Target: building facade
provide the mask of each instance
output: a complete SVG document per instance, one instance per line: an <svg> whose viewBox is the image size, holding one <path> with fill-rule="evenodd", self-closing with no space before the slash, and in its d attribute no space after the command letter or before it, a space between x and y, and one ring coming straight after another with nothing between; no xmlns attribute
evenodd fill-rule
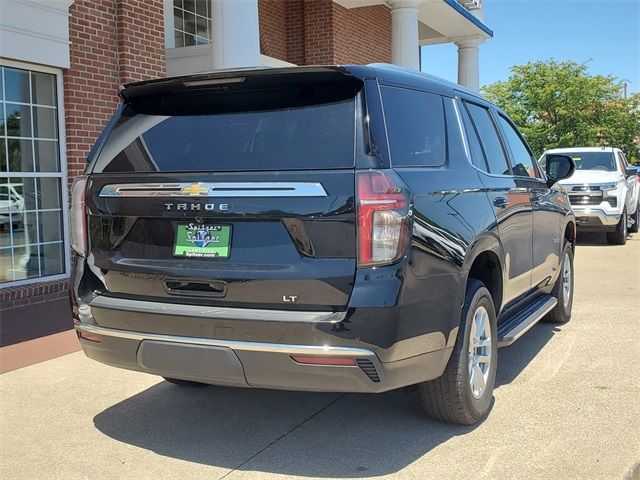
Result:
<svg viewBox="0 0 640 480"><path fill-rule="evenodd" d="M459 83L478 90L478 46L493 35L483 21L481 0L257 0L0 0L0 346L71 328L72 324L66 295L71 259L68 226L68 188L74 177L83 172L89 149L119 104L117 91L120 84L156 77L203 72L223 68L251 66L273 67L294 65L392 63L419 70L420 47L441 43L458 44Z"/></svg>

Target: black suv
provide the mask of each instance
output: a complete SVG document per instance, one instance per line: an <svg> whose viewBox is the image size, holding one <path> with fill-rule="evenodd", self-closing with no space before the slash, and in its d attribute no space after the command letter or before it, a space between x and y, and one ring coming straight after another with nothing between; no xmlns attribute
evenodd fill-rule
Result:
<svg viewBox="0 0 640 480"><path fill-rule="evenodd" d="M71 298L77 332L87 357L111 365L160 375L181 385L206 384L321 391L380 392L416 384L427 413L436 419L468 425L479 420L488 412L495 381L498 347L511 344L543 317L562 324L571 318L575 221L565 193L553 184L573 173L572 159L560 155L548 156L544 174L509 117L476 94L431 76L386 65L230 71L133 83L121 89L122 105L91 151L85 173L72 186L72 245L76 253Z"/></svg>

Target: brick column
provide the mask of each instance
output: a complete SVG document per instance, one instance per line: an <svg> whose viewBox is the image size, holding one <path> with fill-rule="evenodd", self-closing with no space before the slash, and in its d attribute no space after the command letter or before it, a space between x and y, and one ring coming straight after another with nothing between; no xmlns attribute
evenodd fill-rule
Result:
<svg viewBox="0 0 640 480"><path fill-rule="evenodd" d="M115 0L118 50L118 66L120 83L127 83L155 77L165 76L164 6L162 0Z"/></svg>
<svg viewBox="0 0 640 480"><path fill-rule="evenodd" d="M119 103L117 92L118 86L123 83L161 76L165 75L163 0L76 0L71 6L69 12L70 53L71 67L64 72L64 98L68 173L70 181L84 170L87 154L104 126L115 111Z"/></svg>

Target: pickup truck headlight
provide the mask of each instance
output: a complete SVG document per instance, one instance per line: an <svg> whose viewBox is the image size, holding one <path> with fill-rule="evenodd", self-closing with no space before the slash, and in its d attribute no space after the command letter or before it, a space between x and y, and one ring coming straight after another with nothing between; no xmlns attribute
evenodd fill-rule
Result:
<svg viewBox="0 0 640 480"><path fill-rule="evenodd" d="M618 184L614 182L610 183L600 184L598 186L601 191L603 192L603 197L616 197L616 192Z"/></svg>
<svg viewBox="0 0 640 480"><path fill-rule="evenodd" d="M617 187L617 183L613 182L612 183L608 183L602 184L597 185L601 191L615 190Z"/></svg>

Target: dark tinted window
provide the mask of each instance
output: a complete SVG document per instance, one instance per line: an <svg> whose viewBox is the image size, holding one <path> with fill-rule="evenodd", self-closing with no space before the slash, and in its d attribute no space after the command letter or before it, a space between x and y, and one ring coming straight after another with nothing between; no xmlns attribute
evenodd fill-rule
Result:
<svg viewBox="0 0 640 480"><path fill-rule="evenodd" d="M477 131L470 118L467 110L463 108L461 112L464 125L470 150L472 163L478 168L486 172L488 168L485 157L478 135Z"/></svg>
<svg viewBox="0 0 640 480"><path fill-rule="evenodd" d="M461 131L455 109L454 99L450 98L444 98L444 105L446 124L447 150L447 154L449 158L465 158L465 153L463 136L463 132Z"/></svg>
<svg viewBox="0 0 640 480"><path fill-rule="evenodd" d="M97 160L94 172L157 171L218 171L328 169L354 168L354 142L355 100L351 100L294 108L218 114L169 116L138 114L123 115L109 137Z"/></svg>
<svg viewBox="0 0 640 480"><path fill-rule="evenodd" d="M469 103L465 103L478 133L483 149L490 173L507 175L510 174L507 164L505 155L496 130L489 113L488 109Z"/></svg>
<svg viewBox="0 0 640 480"><path fill-rule="evenodd" d="M504 134L505 141L509 146L511 153L511 163L512 171L514 175L534 178L538 177L537 171L534 165L534 159L526 145L510 121L509 121L501 115L498 115L499 121Z"/></svg>
<svg viewBox="0 0 640 480"><path fill-rule="evenodd" d="M411 90L389 87L383 87L382 92L384 111L391 152L391 161L394 167L411 166L439 166L445 163L445 132L442 100L440 96Z"/></svg>

